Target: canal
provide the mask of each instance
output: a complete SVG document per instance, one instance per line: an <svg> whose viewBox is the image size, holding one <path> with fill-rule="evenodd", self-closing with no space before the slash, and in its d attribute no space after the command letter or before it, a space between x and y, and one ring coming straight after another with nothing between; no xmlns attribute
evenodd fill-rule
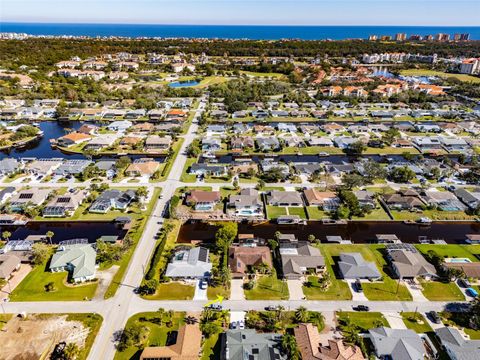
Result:
<svg viewBox="0 0 480 360"><path fill-rule="evenodd" d="M464 243L465 235L480 233L480 222L435 222L428 226L389 221L352 221L344 225L327 225L320 222L309 222L305 225L280 225L270 222L258 224L240 223L238 230L239 234L252 234L256 237L266 239L272 239L277 231L284 233L295 234L298 240L306 240L311 233L322 242L326 242L326 235L336 235L356 243L367 243L372 242L376 234L395 234L402 241L408 243L418 243L420 236L425 236L429 239L441 239L449 243ZM189 243L193 241L214 242L216 227L213 223L198 222L193 223L188 222L181 226L177 243Z"/></svg>

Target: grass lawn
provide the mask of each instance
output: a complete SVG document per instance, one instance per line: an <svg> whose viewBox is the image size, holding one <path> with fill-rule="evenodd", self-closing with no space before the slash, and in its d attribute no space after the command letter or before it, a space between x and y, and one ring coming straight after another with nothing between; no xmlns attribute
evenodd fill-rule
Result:
<svg viewBox="0 0 480 360"><path fill-rule="evenodd" d="M400 148L394 147L376 148L368 147L364 153L362 154L375 155L400 155L404 153L417 154L421 153L416 149L414 148Z"/></svg>
<svg viewBox="0 0 480 360"><path fill-rule="evenodd" d="M289 293L287 283L283 281L278 279L275 272L269 276L263 276L257 279L255 286L252 290L244 290L244 293L247 300L289 300Z"/></svg>
<svg viewBox="0 0 480 360"><path fill-rule="evenodd" d="M329 214L321 209L321 207L317 206L308 206L307 209L307 211L309 215L309 219L312 220L320 220L328 218L330 218Z"/></svg>
<svg viewBox="0 0 480 360"><path fill-rule="evenodd" d="M465 249L471 253L477 256L476 261L480 260L480 245L464 245Z"/></svg>
<svg viewBox="0 0 480 360"><path fill-rule="evenodd" d="M339 245L329 244L320 246L324 254L328 254L331 264L335 264L336 259L337 261L341 252L360 252L366 261L375 262L379 271L381 272L383 281L379 282L363 282L362 285L365 296L370 300L375 301L410 301L412 298L408 290L404 285L400 285L397 293L397 281L391 278L384 270L387 264L381 252L385 247L382 245L361 245L351 244Z"/></svg>
<svg viewBox="0 0 480 360"><path fill-rule="evenodd" d="M390 327L385 317L379 312L345 312L337 312L336 316L340 324L350 321L351 323L356 325L360 328L363 333L371 329L381 326Z"/></svg>
<svg viewBox="0 0 480 360"><path fill-rule="evenodd" d="M474 220L475 216L468 215L461 211L449 211L429 210L425 210L420 213L406 211L402 211L392 210L391 212L395 220L401 221L406 220L417 220L421 217L427 217L433 220Z"/></svg>
<svg viewBox="0 0 480 360"><path fill-rule="evenodd" d="M391 220L387 213L385 211L382 207L377 207L379 208L374 209L363 217L352 217L352 220Z"/></svg>
<svg viewBox="0 0 480 360"><path fill-rule="evenodd" d="M187 158L182 173L180 180L180 181L188 183L192 183L196 181L196 175L188 174L187 172L191 165L195 163L198 160L195 158Z"/></svg>
<svg viewBox="0 0 480 360"><path fill-rule="evenodd" d="M239 72L242 74L244 74L249 76L258 77L270 77L275 78L278 80L282 79L286 79L286 77L284 74L271 72L267 73L257 72L247 71L243 71L243 70Z"/></svg>
<svg viewBox="0 0 480 360"><path fill-rule="evenodd" d="M267 205L267 215L268 219L275 219L283 215L287 215L287 211L285 207L282 207Z"/></svg>
<svg viewBox="0 0 480 360"><path fill-rule="evenodd" d="M173 315L171 327L169 327L162 323L160 324L156 321L161 318L161 314L157 312L145 312L136 314L129 318L125 327L128 327L137 324L148 328L148 337L142 347L151 346L165 346L167 341L167 337L170 332L175 331L183 324L185 315L183 312L177 312ZM114 358L116 360L122 360L139 359L141 348L135 346L131 346L122 352L117 351Z"/></svg>
<svg viewBox="0 0 480 360"><path fill-rule="evenodd" d="M172 156L167 158L164 164L162 164L161 171L161 175L159 179L157 180L151 180L151 182L164 181L166 180L170 172L172 167L175 162L182 145L184 141L184 138L179 138L179 140L175 142L172 148L174 152Z"/></svg>
<svg viewBox="0 0 480 360"><path fill-rule="evenodd" d="M221 347L220 334L216 333L207 338L203 341L202 352L201 360L218 360L220 359Z"/></svg>
<svg viewBox="0 0 480 360"><path fill-rule="evenodd" d="M326 290L322 290L319 284L317 276L309 276L308 281L312 284L309 286L303 286L302 289L304 294L308 300L352 300L352 295L346 282L332 278L335 275L331 275L331 284ZM330 267L327 271L331 271Z"/></svg>
<svg viewBox="0 0 480 360"><path fill-rule="evenodd" d="M13 317L13 314L0 314L0 331L6 323Z"/></svg>
<svg viewBox="0 0 480 360"><path fill-rule="evenodd" d="M46 270L47 263L35 266L33 269L17 287L13 291L10 296L10 301L80 301L86 299L92 299L95 293L97 286L97 282L90 282L83 284L76 285L66 284L67 276L67 272L52 273ZM56 291L46 292L44 286L51 281L55 284Z"/></svg>
<svg viewBox="0 0 480 360"><path fill-rule="evenodd" d="M400 313L405 324L407 328L412 330L416 332L417 333L425 333L433 331L432 329L422 314L418 313L410 312L402 312Z"/></svg>
<svg viewBox="0 0 480 360"><path fill-rule="evenodd" d="M148 300L190 300L193 298L195 291L195 287L191 285L186 285L176 282L169 283L164 283L159 285L155 294L148 296L143 297Z"/></svg>
<svg viewBox="0 0 480 360"><path fill-rule="evenodd" d="M213 287L209 285L207 289L207 296L209 300L213 300L217 299L217 296L221 296L225 299L228 299L230 296L230 289L226 289L225 287L221 286Z"/></svg>
<svg viewBox="0 0 480 360"><path fill-rule="evenodd" d="M476 245L472 245L468 246L464 245L450 244L446 245L418 244L416 247L421 253L426 254L431 250L435 251L438 255L442 257L457 258L467 258L474 262L479 260L474 254L475 248L471 247L477 246L480 252L480 246Z"/></svg>
<svg viewBox="0 0 480 360"><path fill-rule="evenodd" d="M444 283L437 281L420 281L423 288L423 294L428 300L435 301L464 301L465 299L463 294L456 284L452 283Z"/></svg>
<svg viewBox="0 0 480 360"><path fill-rule="evenodd" d="M297 215L302 219L307 219L307 217L306 212L304 207L289 207L288 209L289 215Z"/></svg>
<svg viewBox="0 0 480 360"><path fill-rule="evenodd" d="M462 313L456 312L458 313L453 313L444 311L440 313L442 320L445 325L451 326L455 326L464 329L465 333L469 335L472 340L480 340L480 330L476 330L469 328L469 318L468 314Z"/></svg>
<svg viewBox="0 0 480 360"><path fill-rule="evenodd" d="M401 75L410 76L436 76L446 78L452 77L464 82L469 82L480 83L480 78L469 75L463 74L454 74L438 71L426 69L407 69L400 71Z"/></svg>

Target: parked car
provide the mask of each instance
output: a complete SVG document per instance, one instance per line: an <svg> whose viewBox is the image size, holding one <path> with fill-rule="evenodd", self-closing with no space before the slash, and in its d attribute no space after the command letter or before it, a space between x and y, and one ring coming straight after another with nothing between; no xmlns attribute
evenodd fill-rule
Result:
<svg viewBox="0 0 480 360"><path fill-rule="evenodd" d="M365 305L360 305L352 307L353 309L353 310L361 312L367 312L369 311L369 307Z"/></svg>
<svg viewBox="0 0 480 360"><path fill-rule="evenodd" d="M470 287L466 289L466 294L472 297L477 297L479 296L478 292L474 289Z"/></svg>
<svg viewBox="0 0 480 360"><path fill-rule="evenodd" d="M206 280L203 279L199 281L199 285L200 289L205 289L207 288L207 284L208 284Z"/></svg>
<svg viewBox="0 0 480 360"><path fill-rule="evenodd" d="M441 319L439 315L436 311L430 311L428 314L429 318L436 324L440 324L441 323Z"/></svg>
<svg viewBox="0 0 480 360"><path fill-rule="evenodd" d="M360 279L356 279L355 283L353 284L355 284L355 288L357 292L362 293L363 291L363 289Z"/></svg>
<svg viewBox="0 0 480 360"><path fill-rule="evenodd" d="M214 310L218 310L218 311L222 310L222 305L214 303L215 304L211 304L207 307Z"/></svg>
<svg viewBox="0 0 480 360"><path fill-rule="evenodd" d="M468 280L468 279L463 278L458 280L459 285L465 288L469 288L471 287L471 283Z"/></svg>
<svg viewBox="0 0 480 360"><path fill-rule="evenodd" d="M272 305L265 307L265 310L268 311L273 311L277 310L277 307Z"/></svg>

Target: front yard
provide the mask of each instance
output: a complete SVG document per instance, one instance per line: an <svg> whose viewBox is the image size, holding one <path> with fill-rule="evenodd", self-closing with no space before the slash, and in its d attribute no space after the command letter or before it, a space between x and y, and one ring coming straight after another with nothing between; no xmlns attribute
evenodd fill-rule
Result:
<svg viewBox="0 0 480 360"><path fill-rule="evenodd" d="M381 326L390 327L388 322L384 316L379 312L345 312L341 311L336 313L337 319L341 326L349 323L357 326L362 332L366 332L370 329L376 328Z"/></svg>
<svg viewBox="0 0 480 360"><path fill-rule="evenodd" d="M189 285L178 282L171 282L169 283L160 283L155 294L151 295L145 295L144 298L148 300L192 300L195 292L195 288L193 285Z"/></svg>
<svg viewBox="0 0 480 360"><path fill-rule="evenodd" d="M400 314L407 328L412 330L416 332L417 333L426 333L431 332L433 331L431 327L426 320L422 314L413 312L401 312Z"/></svg>
<svg viewBox="0 0 480 360"><path fill-rule="evenodd" d="M446 283L438 281L421 281L421 285L423 289L423 294L428 300L435 301L465 301L465 298L463 294L456 284L452 282Z"/></svg>
<svg viewBox="0 0 480 360"><path fill-rule="evenodd" d="M289 300L289 294L288 287L286 282L278 279L274 271L271 275L265 276L260 276L255 282L255 286L250 290L244 289L245 298L248 300Z"/></svg>

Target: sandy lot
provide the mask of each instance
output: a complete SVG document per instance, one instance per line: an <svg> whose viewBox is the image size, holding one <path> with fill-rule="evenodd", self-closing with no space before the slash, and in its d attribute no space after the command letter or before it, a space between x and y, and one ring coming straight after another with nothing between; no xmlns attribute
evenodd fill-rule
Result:
<svg viewBox="0 0 480 360"><path fill-rule="evenodd" d="M45 358L49 358L49 354L54 350L56 344L63 341L67 343L75 342L81 349L90 330L85 328L81 322L75 321L66 321L67 315L60 316L56 315L29 315L25 320L15 316L8 322L0 333L0 342L1 346L0 357L1 360L25 360Z"/></svg>

